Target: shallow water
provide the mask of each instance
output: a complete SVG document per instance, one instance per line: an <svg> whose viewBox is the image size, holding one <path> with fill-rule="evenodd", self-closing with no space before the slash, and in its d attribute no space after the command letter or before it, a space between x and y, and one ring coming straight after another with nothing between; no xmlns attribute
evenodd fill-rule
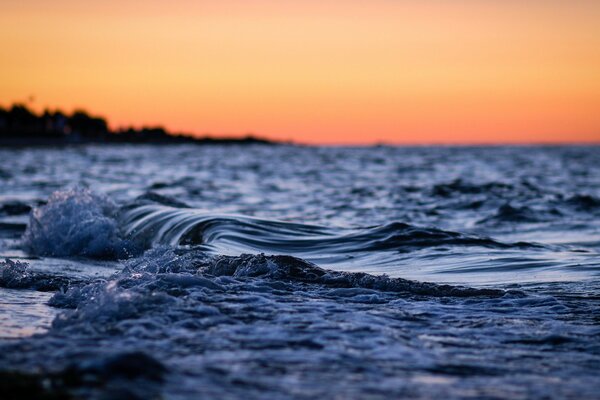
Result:
<svg viewBox="0 0 600 400"><path fill-rule="evenodd" d="M184 146L86 146L73 149L0 149L0 256L8 260L0 265L0 369L41 373L56 380L55 386L77 396L194 398L198 396L225 398L306 398L310 397L369 398L409 397L416 398L531 398L598 397L600 361L600 147L392 148L319 148L284 146ZM68 372L78 379L55 378Z"/></svg>

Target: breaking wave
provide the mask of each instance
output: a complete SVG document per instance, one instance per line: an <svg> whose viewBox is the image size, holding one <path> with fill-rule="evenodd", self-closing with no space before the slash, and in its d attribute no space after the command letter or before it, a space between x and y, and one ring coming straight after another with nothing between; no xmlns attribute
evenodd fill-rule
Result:
<svg viewBox="0 0 600 400"><path fill-rule="evenodd" d="M164 244L173 246L180 245L199 245L216 253L233 255L245 252L259 252L289 254L305 258L326 253L337 255L344 255L362 252L384 252L388 251L405 252L430 247L455 246L477 246L491 248L532 247L536 245L521 242L510 244L500 242L493 239L433 228L418 227L403 223L395 222L380 226L358 229L347 229L335 228L235 215L214 215L201 210L177 208L153 204L145 204L132 207L123 212L121 218L124 234L146 247Z"/></svg>
<svg viewBox="0 0 600 400"><path fill-rule="evenodd" d="M51 195L46 204L36 208L31 212L29 222L23 236L23 245L30 253L45 256L82 256L100 258L123 258L127 256L134 250L129 241L123 239L116 221L117 209L116 205L106 197L96 194L85 188L76 188L68 190L55 192Z"/></svg>
<svg viewBox="0 0 600 400"><path fill-rule="evenodd" d="M214 254L231 255L250 253L286 254L309 259L326 255L331 259L345 260L350 255L382 253L403 253L430 247L459 246L473 246L496 249L531 247L537 246L529 243L505 243L489 238L432 228L420 227L398 222L373 227L349 229L328 227L237 215L215 214L200 210L187 208L163 196L144 195L132 204L119 208L106 197L92 193L89 189L76 188L54 193L45 204L33 209L22 239L24 248L33 254L45 256L81 256L93 258L125 258L139 254L140 250L162 245L177 246L184 245L199 247Z"/></svg>

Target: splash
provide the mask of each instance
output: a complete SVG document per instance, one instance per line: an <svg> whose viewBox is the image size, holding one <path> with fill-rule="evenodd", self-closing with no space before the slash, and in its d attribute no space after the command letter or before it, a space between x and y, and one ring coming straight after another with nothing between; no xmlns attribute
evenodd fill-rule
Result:
<svg viewBox="0 0 600 400"><path fill-rule="evenodd" d="M56 192L51 195L46 204L36 208L31 212L28 226L23 236L23 245L30 253L38 255L59 257L64 256L82 256L96 258L122 258L128 256L134 249L128 241L123 239L116 220L117 208L107 197L92 193L88 188L75 188L69 190Z"/></svg>

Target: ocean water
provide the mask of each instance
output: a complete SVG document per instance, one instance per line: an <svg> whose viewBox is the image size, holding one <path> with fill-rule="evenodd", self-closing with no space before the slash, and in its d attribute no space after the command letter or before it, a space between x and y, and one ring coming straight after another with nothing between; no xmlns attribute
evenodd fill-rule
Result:
<svg viewBox="0 0 600 400"><path fill-rule="evenodd" d="M35 393L38 398L163 399L213 398L276 399L332 398L501 399L600 398L600 147L401 147L329 148L286 146L180 146L86 146L70 148L0 149L0 355L0 386L15 396Z"/></svg>

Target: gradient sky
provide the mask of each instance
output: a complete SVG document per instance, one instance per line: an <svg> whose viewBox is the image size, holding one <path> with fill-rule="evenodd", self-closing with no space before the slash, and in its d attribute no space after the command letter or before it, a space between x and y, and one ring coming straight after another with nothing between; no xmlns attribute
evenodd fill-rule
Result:
<svg viewBox="0 0 600 400"><path fill-rule="evenodd" d="M59 107L68 111L80 107L107 117L113 127L128 124L161 124L172 130L221 135L252 132L270 138L312 143L472 143L600 141L600 0L558 0L425 0L413 1L391 0L293 0L143 1L121 0L88 1L84 0L7 0L0 2L0 106L34 97L33 108Z"/></svg>

